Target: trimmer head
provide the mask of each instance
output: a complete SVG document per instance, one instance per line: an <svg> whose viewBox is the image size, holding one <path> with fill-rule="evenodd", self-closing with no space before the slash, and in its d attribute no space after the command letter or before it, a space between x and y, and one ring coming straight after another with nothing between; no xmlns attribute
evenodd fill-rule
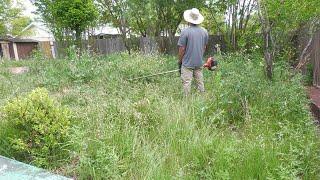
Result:
<svg viewBox="0 0 320 180"><path fill-rule="evenodd" d="M216 69L218 65L218 61L213 58L215 57L209 57L207 61L203 66L207 68L208 70L212 71Z"/></svg>

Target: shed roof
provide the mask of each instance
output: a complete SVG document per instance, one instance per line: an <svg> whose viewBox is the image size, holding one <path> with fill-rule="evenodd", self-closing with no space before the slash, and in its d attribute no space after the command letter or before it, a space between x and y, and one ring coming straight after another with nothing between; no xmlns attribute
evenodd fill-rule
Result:
<svg viewBox="0 0 320 180"><path fill-rule="evenodd" d="M18 42L19 44L19 42L26 43L30 42L31 44L31 42L38 43L38 41L36 40L31 39L27 39L13 38L0 38L0 41L14 42Z"/></svg>

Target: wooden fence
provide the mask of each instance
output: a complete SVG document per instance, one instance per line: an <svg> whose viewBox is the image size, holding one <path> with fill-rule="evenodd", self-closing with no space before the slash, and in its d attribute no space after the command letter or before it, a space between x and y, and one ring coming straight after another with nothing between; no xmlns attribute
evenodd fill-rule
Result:
<svg viewBox="0 0 320 180"><path fill-rule="evenodd" d="M175 37L171 39L166 37L151 38L147 37L142 37L138 38L134 38L128 39L128 43L131 49L139 51L144 54L158 53L171 54L177 54L178 50L177 44L179 37ZM124 42L122 38L116 37L117 38L99 39L95 39L90 42L91 51L102 55L126 51L126 47L124 46ZM213 54L217 51L216 46L218 44L220 45L219 49L222 51L225 51L226 47L224 40L222 36L210 36L206 54ZM87 47L87 42L82 43L86 45Z"/></svg>
<svg viewBox="0 0 320 180"><path fill-rule="evenodd" d="M109 39L96 39L96 40L92 42L94 42L93 46L95 49L96 53L101 54L108 54L125 51L126 49L126 48L122 39L123 38L111 38Z"/></svg>
<svg viewBox="0 0 320 180"><path fill-rule="evenodd" d="M320 31L317 33L316 34L313 43L313 48L312 59L313 67L314 65L313 72L313 83L315 86L320 88Z"/></svg>
<svg viewBox="0 0 320 180"><path fill-rule="evenodd" d="M320 88L320 31L314 34L314 35L312 43L307 52L307 54L310 54L309 59L309 63L307 63L312 65L313 81L313 85L319 88ZM306 30L305 30L301 32L299 39L299 46L298 50L300 54L301 53L306 45L308 44L309 38L308 34ZM308 73L307 64L304 68L303 66L304 73Z"/></svg>

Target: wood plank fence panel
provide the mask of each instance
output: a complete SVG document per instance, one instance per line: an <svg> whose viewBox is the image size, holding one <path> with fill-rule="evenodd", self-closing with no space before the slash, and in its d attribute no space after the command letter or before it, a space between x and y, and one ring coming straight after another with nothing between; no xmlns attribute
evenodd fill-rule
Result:
<svg viewBox="0 0 320 180"><path fill-rule="evenodd" d="M314 36L313 41L307 52L307 54L310 54L309 59L309 63L308 63L303 67L302 68L302 72L305 76L308 72L309 74L310 69L307 68L308 64L311 65L312 65L313 69L312 68L313 78L313 85L320 88L320 31L319 31L314 34ZM308 32L308 28L302 28L300 31L297 44L298 46L297 48L298 52L299 57L305 47L308 43L310 36L309 38Z"/></svg>
<svg viewBox="0 0 320 180"><path fill-rule="evenodd" d="M150 38L146 37L142 37L141 39L140 37L140 51L143 53L147 54L157 52L174 55L178 53L178 48L177 44L179 39L179 37L175 37L171 39L167 37ZM226 49L226 44L222 36L210 36L209 39L208 45L205 54L209 55L213 55L217 52L216 45L219 44L220 50L225 51Z"/></svg>
<svg viewBox="0 0 320 180"><path fill-rule="evenodd" d="M178 48L177 44L179 37L175 37L171 39L167 37L159 37L155 38L143 37L138 38L133 38L128 40L132 49L132 50L139 51L144 54L161 53L175 55L178 53ZM90 39L90 52L94 52L101 55L104 55L126 51L126 48L124 42L121 37L102 39ZM206 55L212 55L216 53L215 45L218 44L220 45L222 51L225 51L226 47L222 36L210 36L207 50ZM65 47L63 43L55 43L57 51L63 56L64 54ZM86 50L87 48L87 42L82 42Z"/></svg>
<svg viewBox="0 0 320 180"><path fill-rule="evenodd" d="M95 51L100 54L109 54L118 52L122 52L126 50L124 46L123 40L120 38L112 38L108 39L96 39L93 46L94 47L97 49Z"/></svg>
<svg viewBox="0 0 320 180"><path fill-rule="evenodd" d="M313 82L314 86L319 87L320 87L320 30L315 36L313 44L313 61L314 65L313 76Z"/></svg>

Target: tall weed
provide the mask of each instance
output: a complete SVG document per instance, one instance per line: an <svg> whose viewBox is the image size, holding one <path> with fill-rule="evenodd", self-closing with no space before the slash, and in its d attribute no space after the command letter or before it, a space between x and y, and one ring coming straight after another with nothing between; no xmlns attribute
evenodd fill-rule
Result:
<svg viewBox="0 0 320 180"><path fill-rule="evenodd" d="M219 57L219 69L214 72L205 71L206 94L199 94L194 90L190 98L183 98L181 81L177 73L131 81L130 78L176 69L176 58L161 56L144 56L137 54L116 54L105 57L85 57L72 61L68 60L48 61L40 64L38 73L32 73L20 80L16 77L8 77L14 82L27 89L40 85L48 88L59 101L73 111L79 121L72 124L69 144L73 146L71 154L71 163L62 167L64 174L73 175L81 179L105 179L109 178L136 179L296 179L319 179L319 139L308 108L308 100L301 82L301 76L293 75L289 72L286 64L280 62L275 64L275 75L273 81L267 80L264 73L263 58L259 55L232 54ZM23 83L27 78L32 79L31 83ZM1 96L2 103L6 96ZM5 91L8 97L9 92Z"/></svg>

